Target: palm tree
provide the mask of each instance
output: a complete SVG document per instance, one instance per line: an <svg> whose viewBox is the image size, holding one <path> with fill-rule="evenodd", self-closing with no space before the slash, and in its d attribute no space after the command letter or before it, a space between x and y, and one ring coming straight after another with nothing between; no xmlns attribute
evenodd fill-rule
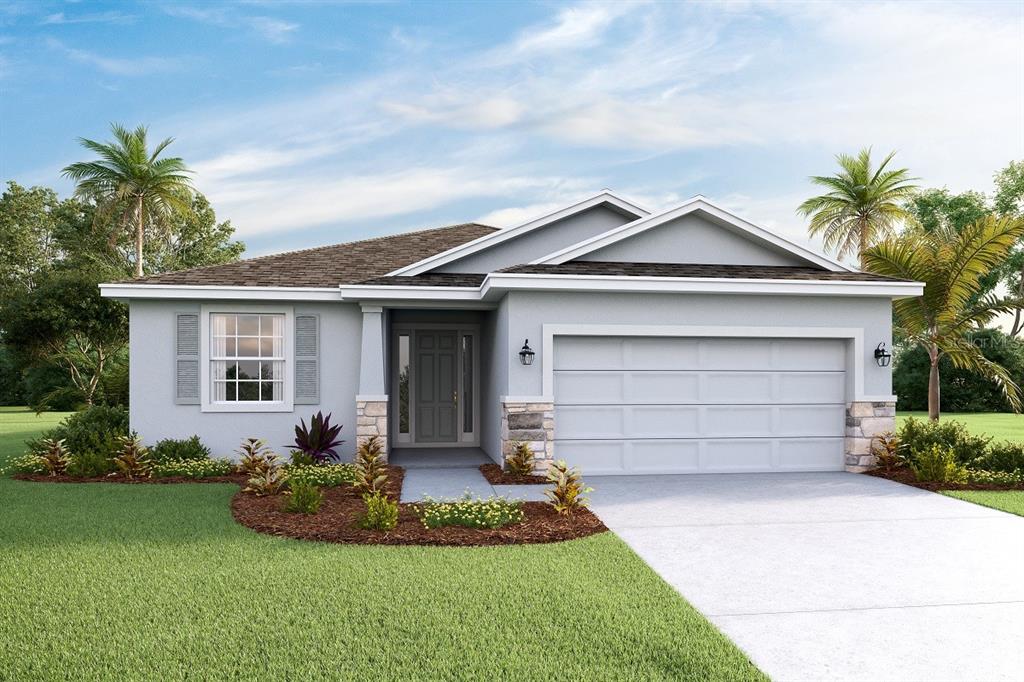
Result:
<svg viewBox="0 0 1024 682"><path fill-rule="evenodd" d="M929 419L938 420L940 408L939 381L939 361L945 354L956 367L978 372L997 384L1017 412L1022 407L1020 390L1004 367L985 358L980 349L969 341L968 332L985 325L997 315L1012 309L1011 303L990 294L979 298L981 277L1006 260L1015 245L1024 235L1024 219L989 216L969 225L959 232L946 225L931 232L915 227L870 248L862 255L868 271L882 275L925 282L924 296L893 301L894 330L908 342L921 346L927 351L930 361L928 393Z"/></svg>
<svg viewBox="0 0 1024 682"><path fill-rule="evenodd" d="M888 154L876 170L872 170L871 149L865 148L855 157L843 154L835 156L841 170L833 176L811 176L811 182L830 190L825 194L807 199L797 209L802 215L812 217L808 232L813 236L822 236L826 249L836 251L839 258L856 255L861 259L861 269L865 268L862 253L874 243L893 234L895 225L914 222L912 216L903 203L914 194L917 188L907 169L885 170L896 152Z"/></svg>
<svg viewBox="0 0 1024 682"><path fill-rule="evenodd" d="M79 143L99 156L99 160L75 163L63 168L62 175L76 181L76 194L95 201L98 207L97 221L117 215L116 227L111 236L111 242L115 242L120 234L126 232L133 234L135 243L135 277L143 277L143 244L146 227L164 225L169 214L174 211L186 212L189 208L192 190L189 170L180 157L157 158L173 142L173 138L168 138L159 143L151 153L147 148L147 128L142 125L131 131L116 123L110 127L116 141L105 144L80 137Z"/></svg>

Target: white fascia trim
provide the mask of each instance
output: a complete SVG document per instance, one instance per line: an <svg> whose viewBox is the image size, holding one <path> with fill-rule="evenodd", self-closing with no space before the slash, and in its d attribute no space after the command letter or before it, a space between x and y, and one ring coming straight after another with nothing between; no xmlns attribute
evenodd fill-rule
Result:
<svg viewBox="0 0 1024 682"><path fill-rule="evenodd" d="M572 205L510 228L502 229L390 272L387 276L405 275L410 276L423 273L464 257L499 244L575 214L605 203L612 205L627 213L640 217L649 216L650 212L606 190Z"/></svg>
<svg viewBox="0 0 1024 682"><path fill-rule="evenodd" d="M255 301L337 301L341 299L337 287L316 288L308 287L267 287L200 285L157 285L109 283L99 285L102 297L121 299L189 299Z"/></svg>
<svg viewBox="0 0 1024 682"><path fill-rule="evenodd" d="M561 264L655 227L699 210L738 229L807 261L832 271L854 271L850 267L792 242L774 233L743 219L698 195L675 207L654 215L639 219L533 261L531 264Z"/></svg>
<svg viewBox="0 0 1024 682"><path fill-rule="evenodd" d="M714 278L681 278L585 275L541 275L521 273L493 273L485 279L480 293L485 300L491 290L597 291L647 293L703 293L761 295L867 296L899 298L923 295L924 284L917 282L883 282Z"/></svg>
<svg viewBox="0 0 1024 682"><path fill-rule="evenodd" d="M541 357L542 371L542 390L544 395L554 395L554 340L556 336L622 336L677 337L772 338L814 338L847 339L853 344L854 382L854 400L859 402L880 401L864 394L864 378L865 356L864 329L859 327L842 328L834 327L694 326L663 325L597 324L543 324Z"/></svg>
<svg viewBox="0 0 1024 682"><path fill-rule="evenodd" d="M407 286L349 285L341 285L340 292L342 300L373 301L398 300L438 300L477 301L481 300L479 287Z"/></svg>

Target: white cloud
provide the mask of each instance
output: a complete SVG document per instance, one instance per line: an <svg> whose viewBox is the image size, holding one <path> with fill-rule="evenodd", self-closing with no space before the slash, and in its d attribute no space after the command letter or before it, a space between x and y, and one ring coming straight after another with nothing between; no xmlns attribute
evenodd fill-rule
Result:
<svg viewBox="0 0 1024 682"><path fill-rule="evenodd" d="M232 8L225 5L200 7L176 4L162 6L163 11L170 16L187 19L225 28L246 28L271 43L280 44L290 41L293 35L301 26L297 23L266 16L254 16L243 14Z"/></svg>
<svg viewBox="0 0 1024 682"><path fill-rule="evenodd" d="M47 15L39 22L42 25L58 25L92 23L101 23L124 24L135 22L137 16L115 11L109 11L97 13L69 16L62 12L58 12Z"/></svg>
<svg viewBox="0 0 1024 682"><path fill-rule="evenodd" d="M48 38L44 43L50 48L61 52L74 61L92 66L110 74L122 76L140 76L158 72L172 71L180 68L181 64L178 60L158 57L146 57L116 58L106 57L94 52L71 47L56 39Z"/></svg>
<svg viewBox="0 0 1024 682"><path fill-rule="evenodd" d="M503 48L500 52L521 57L592 46L598 43L600 38L617 18L639 6L637 3L619 2L615 3L585 3L563 9L558 14L553 25L541 28L537 27L524 31L509 47Z"/></svg>

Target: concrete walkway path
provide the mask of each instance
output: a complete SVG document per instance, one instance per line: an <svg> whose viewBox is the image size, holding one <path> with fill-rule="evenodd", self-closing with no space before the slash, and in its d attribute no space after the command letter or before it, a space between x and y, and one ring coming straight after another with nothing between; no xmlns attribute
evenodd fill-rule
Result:
<svg viewBox="0 0 1024 682"><path fill-rule="evenodd" d="M862 680L866 681L1021 680L1024 660L1024 518L868 476L841 473L801 474L594 477L593 510L665 579L745 651L774 681Z"/></svg>
<svg viewBox="0 0 1024 682"><path fill-rule="evenodd" d="M467 491L473 498L504 497L511 499L527 501L544 501L544 485L490 485L476 466L468 467L426 468L406 468L402 489L401 502L416 502L428 497L437 500L452 500L462 498Z"/></svg>

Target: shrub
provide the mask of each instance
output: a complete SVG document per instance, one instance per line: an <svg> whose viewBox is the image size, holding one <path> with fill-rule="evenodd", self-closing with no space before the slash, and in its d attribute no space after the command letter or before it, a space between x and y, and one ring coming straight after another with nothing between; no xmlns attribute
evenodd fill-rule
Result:
<svg viewBox="0 0 1024 682"><path fill-rule="evenodd" d="M1005 472L1024 471L1024 443L1000 442L991 445L986 453L971 463L971 468L992 471Z"/></svg>
<svg viewBox="0 0 1024 682"><path fill-rule="evenodd" d="M552 484L552 488L543 491L549 502L560 515L568 515L581 508L588 506L589 502L585 495L594 489L584 485L576 468L570 468L564 460L560 460L550 465L547 475L548 482Z"/></svg>
<svg viewBox="0 0 1024 682"><path fill-rule="evenodd" d="M1024 469L1012 472L976 470L970 469L967 473L968 481L973 484L1008 486L1016 486L1024 484Z"/></svg>
<svg viewBox="0 0 1024 682"><path fill-rule="evenodd" d="M284 466L291 483L306 483L323 487L331 487L353 483L355 479L355 465L351 463L345 463L321 465L305 464L293 464Z"/></svg>
<svg viewBox="0 0 1024 682"><path fill-rule="evenodd" d="M957 462L955 452L951 448L940 445L933 445L926 450L914 452L911 468L918 481L945 483L967 483L967 468Z"/></svg>
<svg viewBox="0 0 1024 682"><path fill-rule="evenodd" d="M113 463L119 472L130 480L139 477L148 475L152 464L149 458L149 450L143 446L138 436L134 434L130 436L124 436L120 437L121 448L119 452L113 459ZM118 472L114 472L109 475L114 475Z"/></svg>
<svg viewBox="0 0 1024 682"><path fill-rule="evenodd" d="M253 476L258 476L266 471L279 465L279 457L267 447L263 439L249 438L242 442L238 451L240 458L238 465L238 471Z"/></svg>
<svg viewBox="0 0 1024 682"><path fill-rule="evenodd" d="M906 461L902 453L903 448L900 443L899 439L891 432L886 432L876 436L872 439L871 450L872 454L876 457L876 462L879 467L888 472L906 465Z"/></svg>
<svg viewBox="0 0 1024 682"><path fill-rule="evenodd" d="M265 496L280 493L287 481L287 474L282 467L274 465L262 471L256 473L249 478L247 486L243 492L251 492L259 496Z"/></svg>
<svg viewBox="0 0 1024 682"><path fill-rule="evenodd" d="M314 485L304 482L289 481L288 500L285 507L285 511L294 513L315 514L320 508L323 498L322 490Z"/></svg>
<svg viewBox="0 0 1024 682"><path fill-rule="evenodd" d="M7 474L39 474L46 473L46 467L41 458L37 455L30 453L22 456L11 458L1 472Z"/></svg>
<svg viewBox="0 0 1024 682"><path fill-rule="evenodd" d="M196 434L187 439L162 439L151 449L150 456L154 462L165 463L179 461L189 461L210 459L211 451L202 443Z"/></svg>
<svg viewBox="0 0 1024 682"><path fill-rule="evenodd" d="M398 506L397 502L392 501L380 491L378 490L371 493L364 494L363 498L366 508L365 512L358 517L356 523L359 528L377 530L391 530L397 525L398 517Z"/></svg>
<svg viewBox="0 0 1024 682"><path fill-rule="evenodd" d="M482 529L492 529L523 521L524 515L522 502L499 497L472 500L468 492L461 500L445 502L435 501L428 497L415 508L425 527L429 529L447 526L461 526Z"/></svg>
<svg viewBox="0 0 1024 682"><path fill-rule="evenodd" d="M534 454L528 443L516 441L513 446L512 453L505 458L505 469L508 473L516 475L530 475L533 473L534 459Z"/></svg>
<svg viewBox="0 0 1024 682"><path fill-rule="evenodd" d="M908 418L899 429L898 437L910 459L914 459L916 453L928 451L935 445L951 449L957 462L963 464L969 464L977 458L985 454L992 439L988 437L974 435L969 432L965 425L959 422L947 420L936 422Z"/></svg>
<svg viewBox="0 0 1024 682"><path fill-rule="evenodd" d="M354 471L355 477L354 486L363 493L374 493L382 490L387 481L388 476L386 466L382 454L382 446L377 436L373 436L361 443L357 449Z"/></svg>
<svg viewBox="0 0 1024 682"><path fill-rule="evenodd" d="M35 453L46 473L52 476L64 473L70 463L70 454L66 449L64 441L45 438L39 441L40 449Z"/></svg>
<svg viewBox="0 0 1024 682"><path fill-rule="evenodd" d="M319 410L311 419L309 427L300 418L300 425L295 427L295 446L289 446L292 451L292 462L296 464L321 464L340 459L336 447L345 441L336 438L343 427L339 425L330 425L331 412L325 418Z"/></svg>
<svg viewBox="0 0 1024 682"><path fill-rule="evenodd" d="M182 477L197 479L230 475L235 469L235 464L229 459L186 459L184 460L173 460L162 462L157 462L152 465L151 476L155 478Z"/></svg>
<svg viewBox="0 0 1024 682"><path fill-rule="evenodd" d="M86 451L73 454L65 473L70 476L87 478L107 475L116 469L112 456L99 452Z"/></svg>
<svg viewBox="0 0 1024 682"><path fill-rule="evenodd" d="M56 427L44 433L40 440L29 442L30 449L37 450L42 439L63 440L67 449L76 456L91 460L95 454L97 463L102 459L111 460L121 449L119 438L129 434L128 412L121 407L94 406L68 416ZM110 465L107 471L114 466Z"/></svg>

